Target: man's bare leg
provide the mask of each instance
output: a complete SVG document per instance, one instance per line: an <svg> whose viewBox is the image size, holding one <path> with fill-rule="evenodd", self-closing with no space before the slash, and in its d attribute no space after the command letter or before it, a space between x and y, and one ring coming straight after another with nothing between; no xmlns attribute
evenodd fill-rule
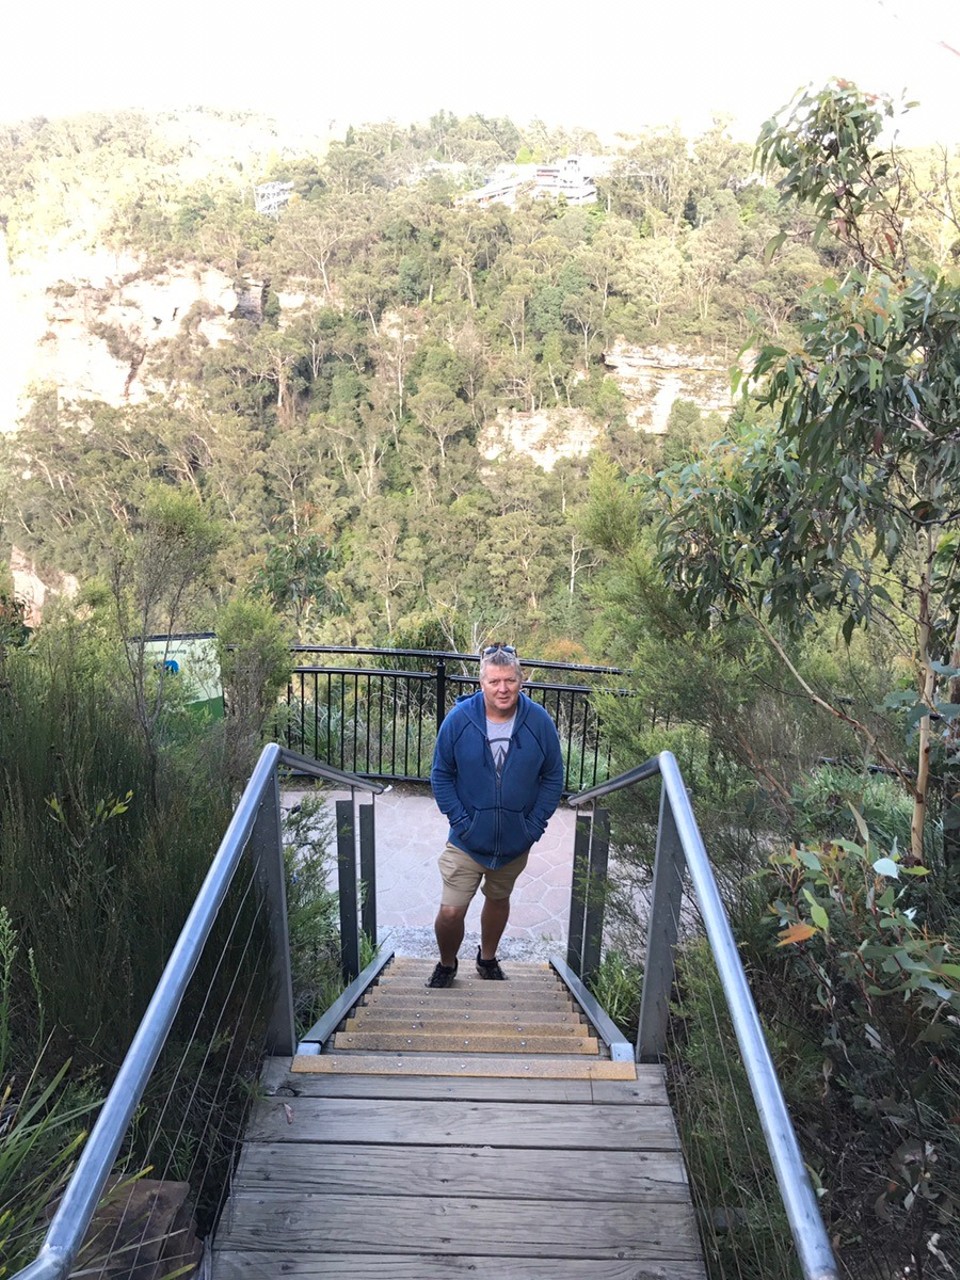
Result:
<svg viewBox="0 0 960 1280"><path fill-rule="evenodd" d="M458 952L463 940L465 928L466 907L460 907L441 905L435 921L435 933L440 955L440 963L447 968L452 968L456 963Z"/></svg>
<svg viewBox="0 0 960 1280"><path fill-rule="evenodd" d="M480 918L481 934L480 957L484 960L493 960L496 956L498 946L508 921L510 912L510 898L499 899L485 898Z"/></svg>

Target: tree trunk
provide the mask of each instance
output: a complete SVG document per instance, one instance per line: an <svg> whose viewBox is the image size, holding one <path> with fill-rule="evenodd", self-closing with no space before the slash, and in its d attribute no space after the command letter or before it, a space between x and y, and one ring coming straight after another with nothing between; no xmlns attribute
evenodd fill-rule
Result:
<svg viewBox="0 0 960 1280"><path fill-rule="evenodd" d="M943 848L945 862L949 868L960 868L960 719L954 718L946 721L944 733L944 757L942 803ZM960 668L960 618L958 618L954 638L950 662L950 666L956 670ZM960 676L952 676L949 681L947 702L952 705L960 705Z"/></svg>
<svg viewBox="0 0 960 1280"><path fill-rule="evenodd" d="M911 822L911 856L917 863L924 863L924 837L930 776L931 722L929 713L923 716L919 724L918 757L913 812ZM931 587L932 555L928 546L919 594L918 647L921 677L920 700L925 707L932 708L936 690L936 676L931 665L930 643L931 635L930 600Z"/></svg>

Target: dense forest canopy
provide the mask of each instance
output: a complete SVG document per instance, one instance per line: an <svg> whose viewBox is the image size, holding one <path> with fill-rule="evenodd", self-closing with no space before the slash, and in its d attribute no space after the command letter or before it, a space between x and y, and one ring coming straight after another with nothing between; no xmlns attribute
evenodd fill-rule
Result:
<svg viewBox="0 0 960 1280"><path fill-rule="evenodd" d="M717 431L692 405L677 404L665 441L638 433L603 355L616 340L715 351L731 360L758 327L776 337L792 330L804 291L847 251L831 236L813 245L813 221L752 172L750 152L719 125L692 141L669 129L626 139L598 165L598 202L584 207L521 196L513 208L460 200L499 164L604 152L595 136L442 111L421 126L368 125L312 149L290 147L262 121L203 113L156 119L132 113L24 123L0 133L0 210L14 263L62 237L88 239L135 258L146 276L176 265L215 267L264 298L259 315L233 320L228 341L206 337L202 302L180 317L177 336L143 349L119 327L91 322L91 333L154 389L147 404L68 401L53 388L37 387L30 412L6 443L4 513L8 537L42 565L88 577L102 568L104 544L135 523L146 490L156 482L188 487L229 531L221 561L225 595L256 580L295 616L301 638L352 643L439 641L460 647L499 627L548 647L575 637L589 648L589 585L598 557L582 531L589 457L562 455L549 471L509 447L492 457L491 434L505 414L551 414L561 440L572 419L626 472L649 471ZM275 218L255 212L254 186L272 180L293 183L291 200ZM914 233L942 254L938 228L919 201Z"/></svg>
<svg viewBox="0 0 960 1280"><path fill-rule="evenodd" d="M760 278L762 245L776 227L763 189L746 184L747 158L718 130L692 148L676 134L639 139L614 162L597 206L573 209L531 200L512 210L458 205L454 198L502 161L553 157L599 145L595 139L440 112L425 126L402 130L389 123L351 131L320 153L264 153L197 173L202 124L217 124L232 139L234 121L193 119L188 128L136 115L33 122L5 132L0 147L4 220L14 259L78 225L155 271L172 262L217 266L233 277L267 282L262 319L235 322L231 341L210 345L195 313L182 317L179 336L148 356L156 393L146 407L66 402L54 390L38 389L30 414L8 447L7 534L42 564L88 576L101 567L104 541L135 520L145 487L155 480L190 486L231 531L223 578L238 585L265 573L279 601L290 596L303 638L383 642L428 633L457 645L492 627L580 632L573 618L590 558L576 527L586 463L569 459L547 474L520 455L488 461L480 437L501 410L577 409L594 424L601 447L642 457L650 447L627 431L621 395L601 364L604 345L614 337L703 340L715 311L737 337L745 324L723 278L736 270ZM294 198L275 221L254 211L253 184L276 179L294 183ZM713 246L713 269L690 270L701 240ZM101 333L115 351L137 359L123 333ZM280 309L279 294L297 295L301 305Z"/></svg>

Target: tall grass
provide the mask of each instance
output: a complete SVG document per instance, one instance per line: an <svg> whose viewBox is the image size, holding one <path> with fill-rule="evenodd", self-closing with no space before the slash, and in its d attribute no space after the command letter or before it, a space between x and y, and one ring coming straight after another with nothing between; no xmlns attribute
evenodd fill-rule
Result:
<svg viewBox="0 0 960 1280"><path fill-rule="evenodd" d="M123 652L94 619L82 625L70 617L45 626L29 647L5 652L0 671L0 1243L0 1278L12 1256L25 1263L31 1256L51 1198L61 1188L83 1137L82 1116L111 1085L226 829L236 797L229 771L234 757L224 723L199 720L169 692L148 744L132 693ZM170 1036L117 1158L110 1182L121 1189L143 1177L188 1181L193 1191L192 1207L201 1231L211 1226L223 1197L264 1052L272 964L259 884L249 857L244 862L177 1014ZM331 956L338 960L334 907L323 868L331 833L315 822L306 856L289 856L290 916L298 999L307 1007L331 991ZM16 950L22 962L3 961Z"/></svg>
<svg viewBox="0 0 960 1280"><path fill-rule="evenodd" d="M46 1221L48 1207L64 1187L84 1138L87 1118L97 1101L90 1082L68 1080L69 1061L55 1067L47 1042L28 1044L14 1039L19 1020L14 1005L14 985L24 986L33 993L32 1020L43 1037L43 1009L32 955L24 956L6 908L0 905L0 1280L32 1260Z"/></svg>
<svg viewBox="0 0 960 1280"><path fill-rule="evenodd" d="M175 708L161 727L162 771L151 786L151 759L119 678L120 654L107 640L71 623L44 632L33 646L8 654L0 696L0 896L26 948L32 951L58 1051L63 1056L75 1046L82 1060L118 1059L132 1036L228 820L231 795L220 774L220 746L216 729L191 729Z"/></svg>

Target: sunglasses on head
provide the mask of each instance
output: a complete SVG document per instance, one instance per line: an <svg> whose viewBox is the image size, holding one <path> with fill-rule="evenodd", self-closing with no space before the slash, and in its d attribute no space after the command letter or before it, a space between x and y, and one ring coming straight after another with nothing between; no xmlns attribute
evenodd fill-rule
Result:
<svg viewBox="0 0 960 1280"><path fill-rule="evenodd" d="M485 658L500 652L516 657L516 648L510 645L497 643L485 647L482 651L481 656Z"/></svg>

